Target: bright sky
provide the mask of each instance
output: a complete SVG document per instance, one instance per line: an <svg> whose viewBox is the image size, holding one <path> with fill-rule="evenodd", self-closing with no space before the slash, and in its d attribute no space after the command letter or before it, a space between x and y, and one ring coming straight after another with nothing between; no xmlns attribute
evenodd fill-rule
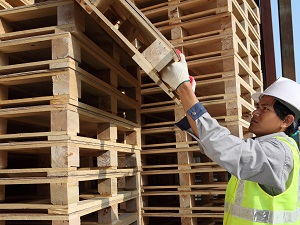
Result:
<svg viewBox="0 0 300 225"><path fill-rule="evenodd" d="M300 82L300 1L298 0L291 0L292 12L293 32L294 50L295 64L296 76L296 80L299 84ZM280 48L280 38L278 20L278 10L277 1L279 0L271 0L271 4L273 21L273 33L274 37L275 53L276 73L277 77L281 77L282 76Z"/></svg>

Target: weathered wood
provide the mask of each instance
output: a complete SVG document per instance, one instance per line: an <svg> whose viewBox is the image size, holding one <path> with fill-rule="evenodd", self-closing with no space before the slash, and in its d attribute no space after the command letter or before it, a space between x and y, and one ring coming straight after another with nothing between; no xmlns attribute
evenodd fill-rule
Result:
<svg viewBox="0 0 300 225"><path fill-rule="evenodd" d="M8 3L13 7L15 7L27 5L34 4L34 0L5 0L3 1Z"/></svg>
<svg viewBox="0 0 300 225"><path fill-rule="evenodd" d="M30 203L16 204L1 204L1 209L31 209L35 210L40 209L48 209L50 213L49 214L35 213L27 213L9 214L1 213L0 216L1 220L28 220L29 217L31 221L32 220L57 220L59 221L64 220L68 220L69 215L66 215L70 213L81 212L77 215L82 216L87 214L91 211L97 211L122 202L130 200L136 197L138 193L137 192L123 191L118 194L117 196L113 197L104 198L98 197L97 199L92 196L87 196L82 195L81 197L88 200L81 201L76 205L72 205L68 206L64 205L56 205L55 208L52 204L39 202L35 203L34 202Z"/></svg>
<svg viewBox="0 0 300 225"><path fill-rule="evenodd" d="M52 9L58 6L69 4L75 1L71 0L64 0L62 1L51 1L48 3L42 3L34 5L30 5L23 7L11 8L13 9L7 10L2 10L0 13L0 17L8 21L14 22L28 20L37 19L41 18L41 15L45 16L45 17L54 15L58 12Z"/></svg>
<svg viewBox="0 0 300 225"><path fill-rule="evenodd" d="M0 9L3 9L12 8L12 5L11 5L5 1L1 1L0 4Z"/></svg>
<svg viewBox="0 0 300 225"><path fill-rule="evenodd" d="M223 213L195 213L191 214L175 213L142 213L142 216L149 217L168 217L172 218L173 217L186 217L203 218L218 218L222 219L223 217Z"/></svg>

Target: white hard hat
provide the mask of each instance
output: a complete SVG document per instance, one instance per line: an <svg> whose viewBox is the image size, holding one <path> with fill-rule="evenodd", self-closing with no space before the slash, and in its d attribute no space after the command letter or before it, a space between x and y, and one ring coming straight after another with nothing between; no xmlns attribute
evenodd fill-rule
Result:
<svg viewBox="0 0 300 225"><path fill-rule="evenodd" d="M299 84L294 81L287 78L281 77L280 77L263 92L261 93L256 93L252 94L252 97L257 103L261 97L265 95L272 96L279 100L279 101L287 107L293 112L295 113L295 121L297 121L300 117L300 84Z"/></svg>

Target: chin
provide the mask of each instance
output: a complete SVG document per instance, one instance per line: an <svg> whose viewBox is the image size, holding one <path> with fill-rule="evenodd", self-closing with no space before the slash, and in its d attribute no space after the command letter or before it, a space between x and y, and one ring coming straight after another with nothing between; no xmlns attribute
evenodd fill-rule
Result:
<svg viewBox="0 0 300 225"><path fill-rule="evenodd" d="M257 137L262 135L258 133L260 132L256 132L255 129L253 129L249 127L248 131L256 136Z"/></svg>
<svg viewBox="0 0 300 225"><path fill-rule="evenodd" d="M250 125L248 129L249 132L254 133L253 127Z"/></svg>

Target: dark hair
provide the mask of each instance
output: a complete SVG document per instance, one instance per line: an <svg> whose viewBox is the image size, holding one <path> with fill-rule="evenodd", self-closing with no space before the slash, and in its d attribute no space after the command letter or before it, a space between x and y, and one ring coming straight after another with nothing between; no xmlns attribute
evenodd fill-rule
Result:
<svg viewBox="0 0 300 225"><path fill-rule="evenodd" d="M290 114L294 116L295 116L295 113L293 112L287 107L278 100L276 99L274 103L273 107L278 117L282 120L283 120ZM286 135L291 136L293 134L294 130L294 123L293 123L285 130L285 134L288 134Z"/></svg>

